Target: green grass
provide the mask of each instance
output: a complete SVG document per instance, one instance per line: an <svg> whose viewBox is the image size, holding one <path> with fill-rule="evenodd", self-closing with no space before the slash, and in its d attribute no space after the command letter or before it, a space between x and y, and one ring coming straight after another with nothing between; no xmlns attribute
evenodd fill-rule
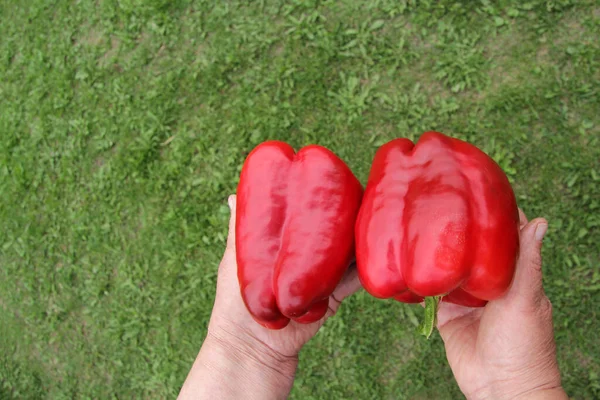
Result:
<svg viewBox="0 0 600 400"><path fill-rule="evenodd" d="M256 144L267 139L282 139L297 147L316 142L338 152L364 183L377 146L400 135L414 138L432 128L473 142L496 159L512 179L519 203L529 216L545 216L551 224L544 250L545 287L554 305L558 355L566 390L576 399L600 398L600 322L597 303L600 283L600 4L591 0L470 1L398 0L192 1L184 0L0 1L0 398L172 398L178 391L204 337L214 294L217 264L224 247L227 221L226 195L234 192L243 159ZM292 398L378 398L447 399L460 397L438 335L428 342L415 335L418 307L376 300L362 292L350 298L303 351Z"/></svg>

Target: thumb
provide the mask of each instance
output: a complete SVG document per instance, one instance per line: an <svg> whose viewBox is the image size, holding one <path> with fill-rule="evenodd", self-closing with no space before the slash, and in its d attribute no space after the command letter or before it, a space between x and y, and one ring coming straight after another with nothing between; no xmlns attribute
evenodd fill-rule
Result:
<svg viewBox="0 0 600 400"><path fill-rule="evenodd" d="M236 211L236 195L230 195L228 199L228 203L230 210L230 215L228 233L226 248L222 259L219 268L220 273L227 274L231 268L235 269L236 251L235 239Z"/></svg>
<svg viewBox="0 0 600 400"><path fill-rule="evenodd" d="M228 203L230 210L230 218L229 223L227 243L226 248L226 252L235 252L235 235L236 213L236 208L237 204L236 200L236 195L230 195L228 199Z"/></svg>
<svg viewBox="0 0 600 400"><path fill-rule="evenodd" d="M548 226L547 220L541 218L537 218L526 224L520 231L520 252L516 267L515 276L511 287L507 295L506 299L520 303L526 306L531 306L536 307L544 296L542 281L542 260L541 255L542 241L546 233Z"/></svg>

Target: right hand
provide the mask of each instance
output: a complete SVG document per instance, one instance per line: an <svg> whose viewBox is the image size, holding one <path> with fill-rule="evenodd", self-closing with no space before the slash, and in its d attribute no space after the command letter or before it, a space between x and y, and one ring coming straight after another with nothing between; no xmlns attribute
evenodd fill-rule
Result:
<svg viewBox="0 0 600 400"><path fill-rule="evenodd" d="M520 253L512 286L503 298L490 302L483 308L469 308L442 302L438 313L438 328L445 345L448 361L460 388L468 399L569 399L561 386L560 374L557 363L552 321L552 306L542 287L542 267L541 252L542 240L548 226L544 219L536 219L528 223L525 215L520 211L521 226L520 231Z"/></svg>

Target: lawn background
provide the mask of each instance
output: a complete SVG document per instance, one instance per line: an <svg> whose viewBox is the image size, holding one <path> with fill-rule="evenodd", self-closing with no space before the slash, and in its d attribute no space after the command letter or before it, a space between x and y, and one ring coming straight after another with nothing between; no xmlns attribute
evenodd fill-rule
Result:
<svg viewBox="0 0 600 400"><path fill-rule="evenodd" d="M224 247L228 214L226 196L234 192L243 159L254 146L267 139L285 140L297 148L313 142L329 147L348 163L364 184L376 147L399 135L414 139L432 128L472 142L496 159L512 180L519 204L530 217L545 216L551 225L544 246L544 284L553 304L559 360L565 388L576 399L600 398L600 353L598 300L600 281L600 3L591 0L471 1L316 0L270 1L102 0L96 1L0 0L0 398L163 398L176 396L203 339L214 295L217 265ZM352 398L460 399L438 335L428 342L414 334L420 307L373 299L363 292L345 301L339 312L302 351L293 399Z"/></svg>

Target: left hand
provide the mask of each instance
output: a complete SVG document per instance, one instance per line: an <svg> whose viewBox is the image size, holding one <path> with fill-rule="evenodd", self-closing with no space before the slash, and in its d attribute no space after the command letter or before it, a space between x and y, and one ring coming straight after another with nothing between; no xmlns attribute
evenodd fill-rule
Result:
<svg viewBox="0 0 600 400"><path fill-rule="evenodd" d="M202 355L217 346L220 355L235 354L238 365L248 362L259 367L262 371L275 370L280 375L276 380L283 380L281 374L289 381L289 392L297 364L299 351L317 332L327 319L335 314L342 300L355 292L361 287L355 265L351 265L329 300L329 309L323 319L311 324L302 324L292 321L282 330L270 330L258 324L248 312L242 300L237 274L235 234L236 198L233 194L228 200L231 211L227 246L218 271L216 296L205 342L196 362L180 394L180 398L186 397L185 392L195 392L188 387L195 384L189 381L194 380L194 370L203 367L195 365L208 357ZM245 397L250 398L249 392L245 392ZM212 347L205 351L206 346Z"/></svg>

